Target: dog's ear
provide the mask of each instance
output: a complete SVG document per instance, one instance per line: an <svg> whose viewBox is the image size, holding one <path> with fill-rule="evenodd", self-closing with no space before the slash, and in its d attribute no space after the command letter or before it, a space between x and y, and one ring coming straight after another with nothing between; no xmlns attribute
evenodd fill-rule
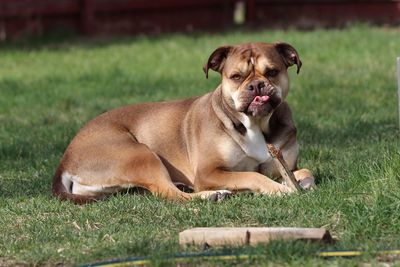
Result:
<svg viewBox="0 0 400 267"><path fill-rule="evenodd" d="M204 65L203 70L206 74L206 78L208 78L208 70L211 69L220 73L222 72L222 69L227 56L232 47L230 46L223 46L218 48L210 55L210 56L206 64Z"/></svg>
<svg viewBox="0 0 400 267"><path fill-rule="evenodd" d="M279 42L274 44L278 52L279 52L283 59L287 67L291 66L295 64L297 65L297 74L298 74L302 65L302 63L296 50L296 49L289 44L281 42Z"/></svg>

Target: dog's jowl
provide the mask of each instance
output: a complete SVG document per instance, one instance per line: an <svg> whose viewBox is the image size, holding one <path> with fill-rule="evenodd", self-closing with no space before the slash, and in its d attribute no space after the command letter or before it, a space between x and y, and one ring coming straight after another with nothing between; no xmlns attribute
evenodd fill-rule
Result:
<svg viewBox="0 0 400 267"><path fill-rule="evenodd" d="M308 187L313 185L314 179L310 171L306 169L297 169L298 145L296 138L296 131L290 109L285 99L289 91L288 67L296 65L298 74L302 65L298 52L288 43L249 43L240 45L219 47L212 53L204 67L206 77L210 69L221 73L221 84L213 91L201 96L179 101L137 104L112 110L101 115L86 124L77 134L67 148L54 177L53 186L53 193L60 198L82 203L100 199L117 191L131 187L142 187L159 196L169 199L191 199L196 197L218 200L233 192L248 191L271 195L291 192L290 188L268 177L278 178L279 174L267 149L267 143L273 144L280 149L298 181ZM176 183L194 189L190 193L179 190Z"/></svg>

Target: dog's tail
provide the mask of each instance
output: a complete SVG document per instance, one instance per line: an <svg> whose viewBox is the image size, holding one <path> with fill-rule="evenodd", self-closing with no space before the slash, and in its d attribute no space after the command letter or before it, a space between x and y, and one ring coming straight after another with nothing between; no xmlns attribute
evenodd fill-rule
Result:
<svg viewBox="0 0 400 267"><path fill-rule="evenodd" d="M80 205L98 201L107 198L107 196L105 195L93 196L88 196L73 194L72 191L73 182L71 179L63 177L62 175L64 171L63 170L62 166L59 166L53 178L52 191L53 195L57 197L61 200L67 200L71 201L76 204L80 204Z"/></svg>

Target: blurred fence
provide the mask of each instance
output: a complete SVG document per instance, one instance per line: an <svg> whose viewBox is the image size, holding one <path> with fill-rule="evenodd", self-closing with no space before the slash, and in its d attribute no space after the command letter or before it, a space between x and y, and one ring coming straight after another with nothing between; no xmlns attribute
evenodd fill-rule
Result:
<svg viewBox="0 0 400 267"><path fill-rule="evenodd" d="M238 23L254 27L281 27L294 26L304 28L319 26L335 26L345 24L351 21L365 21L376 23L400 24L400 0L354 0L350 1L338 0L0 0L0 40L12 39L21 36L39 35L53 31L70 31L88 35L101 35L174 32L188 32L196 30L213 31L229 28Z"/></svg>
<svg viewBox="0 0 400 267"><path fill-rule="evenodd" d="M293 25L302 29L306 29L318 27L343 26L351 22L368 22L374 24L379 24L400 25L400 0L248 0L247 11L248 22L252 22L257 25L268 25L271 27L284 27L287 25Z"/></svg>

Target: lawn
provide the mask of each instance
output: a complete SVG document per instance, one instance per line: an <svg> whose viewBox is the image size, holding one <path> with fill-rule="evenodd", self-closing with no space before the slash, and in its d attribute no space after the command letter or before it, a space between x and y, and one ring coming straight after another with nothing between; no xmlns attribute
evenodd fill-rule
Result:
<svg viewBox="0 0 400 267"><path fill-rule="evenodd" d="M274 242L267 246L249 247L233 252L251 254L250 259L231 262L215 261L202 262L206 265L270 265L357 265L361 262L375 262L382 259L374 254L375 250L400 248L400 138L397 113L395 61L400 52L399 29L373 28L361 25L341 30L289 31L230 32L221 34L169 35L158 37L117 38L105 40L89 40L74 38L58 40L39 40L30 44L6 45L0 49L0 265L24 264L35 265L72 265L132 256L150 256L156 264L172 264L164 259L165 255L200 251L196 248L180 249L178 243L178 233L186 228L213 226L280 226L325 227L341 240L335 245L325 245L301 242ZM51 195L52 176L66 146L81 126L90 119L107 110L132 103L178 99L202 94L215 88L220 78L215 72L206 80L201 68L211 52L220 45L254 41L278 41L290 42L298 50L303 66L299 75L291 68L291 91L287 99L294 113L301 150L299 165L312 169L317 178L318 189L312 192L281 197L239 195L220 203L212 203L198 200L185 203L169 202L150 195L120 194L105 201L82 206L60 201ZM350 249L366 250L367 254L360 258L326 260L314 256L319 250Z"/></svg>

